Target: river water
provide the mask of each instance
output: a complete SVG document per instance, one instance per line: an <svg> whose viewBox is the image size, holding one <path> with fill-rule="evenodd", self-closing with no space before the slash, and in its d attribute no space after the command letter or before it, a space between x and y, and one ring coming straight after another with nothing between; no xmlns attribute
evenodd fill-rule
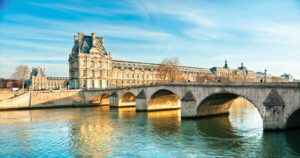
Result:
<svg viewBox="0 0 300 158"><path fill-rule="evenodd" d="M134 108L109 109L109 107L75 108L12 111L0 112L0 157L144 157L257 157L300 157L300 130L296 130L284 132L263 132L261 117L255 108L250 105L233 105L231 108L231 114L227 116L223 116L197 119L180 119L180 110L142 113L136 113Z"/></svg>

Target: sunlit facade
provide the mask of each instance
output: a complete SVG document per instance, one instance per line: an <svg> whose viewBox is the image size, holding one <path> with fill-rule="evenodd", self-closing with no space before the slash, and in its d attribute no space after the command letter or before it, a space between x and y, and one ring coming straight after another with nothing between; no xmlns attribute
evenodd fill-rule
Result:
<svg viewBox="0 0 300 158"><path fill-rule="evenodd" d="M104 46L104 37L96 37L96 33L92 33L90 37L80 32L74 36L74 43L71 54L69 56L69 71L70 85L72 89L95 88L99 88L118 87L159 82L158 71L159 64L136 62L128 61L112 60L111 52L107 52ZM236 82L244 81L251 82L260 82L262 79L272 83L272 78L269 74L263 75L258 74L253 71L247 70L243 64L237 69L231 69L230 70L226 60L224 67L203 68L180 66L179 68L182 73L185 80L189 82L194 82L199 81L197 76L202 75L212 76L204 81L209 82L219 80L219 78L224 77L230 79L227 81ZM290 81L283 77L279 77L281 81Z"/></svg>

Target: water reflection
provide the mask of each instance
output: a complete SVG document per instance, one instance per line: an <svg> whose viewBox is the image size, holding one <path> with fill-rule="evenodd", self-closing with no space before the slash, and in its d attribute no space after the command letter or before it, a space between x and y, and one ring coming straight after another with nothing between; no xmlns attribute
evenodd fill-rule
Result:
<svg viewBox="0 0 300 158"><path fill-rule="evenodd" d="M114 137L117 133L117 126L111 118L109 114L109 107L100 107L102 108L84 109L76 109L74 112L78 114L83 112L83 116L82 114L78 117L69 121L69 126L70 130L68 136L68 140L70 148L69 149L71 155L75 156L79 156L100 157L105 157L111 154L114 150L114 146L117 146L120 142L118 137ZM84 110L82 111L76 111L78 110Z"/></svg>
<svg viewBox="0 0 300 158"><path fill-rule="evenodd" d="M296 155L300 156L300 142L299 144L300 140L300 129L294 129L296 130L291 130L284 133L285 135L285 137L289 146L290 146L295 154Z"/></svg>
<svg viewBox="0 0 300 158"><path fill-rule="evenodd" d="M25 111L14 111L0 112L0 157L36 157L40 156L53 157L271 157L275 156L282 157L292 157L299 156L300 151L299 134L299 130L284 132L267 132L263 133L261 118L255 107L242 100L238 100L230 109L230 115L226 116L214 117L202 119L180 119L180 110L151 112L135 112L135 108L129 108L111 109L107 106L92 108L77 108L55 109Z"/></svg>
<svg viewBox="0 0 300 158"><path fill-rule="evenodd" d="M121 108L111 108L110 110L112 113L113 114L120 119L127 119L132 120L136 118L136 108L134 107L123 107Z"/></svg>
<svg viewBox="0 0 300 158"><path fill-rule="evenodd" d="M180 134L181 122L180 114L180 110L172 110L168 111L156 111L148 112L147 114L148 118L149 130L156 133L162 137L167 137L170 135Z"/></svg>

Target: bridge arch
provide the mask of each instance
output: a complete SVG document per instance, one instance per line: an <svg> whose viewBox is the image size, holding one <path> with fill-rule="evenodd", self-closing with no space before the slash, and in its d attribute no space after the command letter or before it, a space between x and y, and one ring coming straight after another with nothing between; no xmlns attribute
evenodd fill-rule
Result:
<svg viewBox="0 0 300 158"><path fill-rule="evenodd" d="M119 100L119 106L135 106L136 104L136 98L135 94L134 94L131 92L126 92L122 94Z"/></svg>
<svg viewBox="0 0 300 158"><path fill-rule="evenodd" d="M88 100L88 103L98 105L109 105L109 96L111 96L107 93L103 93L105 94L100 94L93 97Z"/></svg>
<svg viewBox="0 0 300 158"><path fill-rule="evenodd" d="M150 95L148 102L148 110L156 110L173 109L178 109L181 107L181 103L180 98L177 94L170 90L166 89L160 89L154 92L154 93Z"/></svg>
<svg viewBox="0 0 300 158"><path fill-rule="evenodd" d="M227 114L229 113L229 109L235 100L236 99L240 97L248 101L249 102L256 108L260 115L262 120L263 120L263 114L261 110L258 105L254 101L250 99L246 96L239 94L231 92L223 91L225 92L218 92L210 94L203 99L201 100L196 109L197 109L197 116L207 116L212 115Z"/></svg>
<svg viewBox="0 0 300 158"><path fill-rule="evenodd" d="M299 127L300 125L300 108L298 108L289 115L287 117L285 125L285 128L292 128Z"/></svg>

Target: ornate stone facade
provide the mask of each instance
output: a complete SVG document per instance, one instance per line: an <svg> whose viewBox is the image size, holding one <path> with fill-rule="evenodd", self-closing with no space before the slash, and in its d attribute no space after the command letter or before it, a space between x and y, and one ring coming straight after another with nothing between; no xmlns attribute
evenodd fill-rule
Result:
<svg viewBox="0 0 300 158"><path fill-rule="evenodd" d="M67 83L69 78L67 77L48 77L46 76L46 72L45 68L43 71L42 69L38 67L38 68L33 67L32 70L30 78L31 83L30 90L44 90L63 89L67 89Z"/></svg>
<svg viewBox="0 0 300 158"><path fill-rule="evenodd" d="M112 60L111 53L110 51L108 54L104 46L104 37L96 37L95 33L92 33L90 37L80 32L74 36L74 43L71 54L69 56L69 71L70 85L72 89L93 88L102 88L126 86L159 82L158 74L157 69L158 71L159 64L136 62L128 61ZM268 83L272 81L271 75L261 75L247 69L242 65L237 69L229 69L227 62L226 62L224 67L203 68L179 66L180 71L181 70L186 81L193 82L199 81L196 77L203 75L212 76L215 80L222 77L229 78L231 82L239 82L239 78L247 79L244 81L253 82L260 82L261 79L265 79Z"/></svg>

